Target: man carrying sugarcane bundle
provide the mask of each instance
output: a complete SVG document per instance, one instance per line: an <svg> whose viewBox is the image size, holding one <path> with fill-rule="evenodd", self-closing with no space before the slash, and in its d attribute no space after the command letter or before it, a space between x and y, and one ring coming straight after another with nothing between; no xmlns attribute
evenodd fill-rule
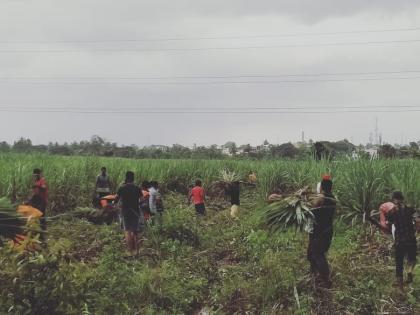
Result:
<svg viewBox="0 0 420 315"><path fill-rule="evenodd" d="M336 209L336 200L332 192L333 183L329 175L324 175L320 187L320 193L312 202L313 207L311 210L314 216L313 227L309 234L309 244L307 253L307 257L310 263L310 271L314 274L318 273L320 282L321 285L327 288L330 288L332 284L330 277L330 270L326 256L331 244L333 233L333 219Z"/></svg>
<svg viewBox="0 0 420 315"><path fill-rule="evenodd" d="M407 283L413 282L413 272L416 262L417 247L416 238L416 232L414 220L415 209L406 206L404 202L404 195L399 191L392 192L392 202L395 206L386 215L387 223L392 224L395 228L395 234L394 232L395 240L394 245L395 249L396 271L396 286L402 287L403 285L404 258L407 257L408 266L407 279Z"/></svg>
<svg viewBox="0 0 420 315"><path fill-rule="evenodd" d="M240 197L240 183L239 181L235 181L231 183L227 189L227 193L230 197L231 201L231 214L230 212L231 217L236 219L239 217Z"/></svg>

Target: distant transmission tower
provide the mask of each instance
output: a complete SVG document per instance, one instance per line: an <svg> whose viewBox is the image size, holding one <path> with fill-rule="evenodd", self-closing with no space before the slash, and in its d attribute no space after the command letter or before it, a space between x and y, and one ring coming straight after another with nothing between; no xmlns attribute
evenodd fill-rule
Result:
<svg viewBox="0 0 420 315"><path fill-rule="evenodd" d="M379 143L379 132L378 123L378 119L376 116L375 123L375 131L374 133L375 145L378 145Z"/></svg>

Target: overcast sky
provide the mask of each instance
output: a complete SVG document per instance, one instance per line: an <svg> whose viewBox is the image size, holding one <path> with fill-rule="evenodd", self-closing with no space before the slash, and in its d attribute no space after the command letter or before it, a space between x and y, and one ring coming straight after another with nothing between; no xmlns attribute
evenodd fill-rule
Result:
<svg viewBox="0 0 420 315"><path fill-rule="evenodd" d="M260 1L252 0L134 0L130 1L100 0L1 0L0 5L0 140L11 142L20 137L29 137L36 143L59 142L89 139L93 135L99 135L114 143L139 145L160 144L206 145L234 140L238 143L250 143L299 141L303 130L307 140L338 140L346 138L356 143L366 143L377 119L385 142L396 143L420 140L420 60L420 2L399 0L317 0Z"/></svg>

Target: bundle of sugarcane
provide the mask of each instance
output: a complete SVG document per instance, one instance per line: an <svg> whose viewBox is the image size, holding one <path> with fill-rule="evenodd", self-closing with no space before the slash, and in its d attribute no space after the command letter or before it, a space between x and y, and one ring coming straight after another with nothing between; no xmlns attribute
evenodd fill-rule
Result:
<svg viewBox="0 0 420 315"><path fill-rule="evenodd" d="M25 227L27 220L16 211L16 207L11 204L7 198L0 198L0 236L6 238L13 239L16 235L21 234L24 232Z"/></svg>
<svg viewBox="0 0 420 315"><path fill-rule="evenodd" d="M301 231L305 229L309 229L313 219L313 215L311 211L310 194L309 187L304 187L293 194L270 204L263 210L263 218L270 230L275 231L290 227L295 227L296 229Z"/></svg>
<svg viewBox="0 0 420 315"><path fill-rule="evenodd" d="M220 179L214 182L207 188L207 192L209 196L215 197L218 198L222 198L226 196L227 192L232 184L233 183L237 181L238 183L240 180L240 178L237 173L225 169L221 171L220 170L219 177Z"/></svg>
<svg viewBox="0 0 420 315"><path fill-rule="evenodd" d="M99 209L87 207L79 207L72 211L70 215L80 219L85 219L90 222L94 224L110 224L118 219L119 209L116 207L107 207Z"/></svg>

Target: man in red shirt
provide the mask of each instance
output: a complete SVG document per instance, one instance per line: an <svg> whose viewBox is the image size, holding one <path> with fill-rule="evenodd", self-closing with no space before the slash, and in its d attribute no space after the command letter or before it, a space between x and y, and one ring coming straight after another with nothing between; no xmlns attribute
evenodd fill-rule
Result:
<svg viewBox="0 0 420 315"><path fill-rule="evenodd" d="M33 189L33 193L28 203L35 208L41 211L43 215L40 219L41 228L45 231L46 229L46 225L45 214L47 206L48 198L48 188L47 183L45 179L42 175L41 169L33 169L33 178L34 182Z"/></svg>
<svg viewBox="0 0 420 315"><path fill-rule="evenodd" d="M205 213L205 203L204 205L205 199L205 193L201 180L196 180L195 185L191 190L189 196L189 202L190 204L192 198L195 206L196 212L199 215L204 215Z"/></svg>

